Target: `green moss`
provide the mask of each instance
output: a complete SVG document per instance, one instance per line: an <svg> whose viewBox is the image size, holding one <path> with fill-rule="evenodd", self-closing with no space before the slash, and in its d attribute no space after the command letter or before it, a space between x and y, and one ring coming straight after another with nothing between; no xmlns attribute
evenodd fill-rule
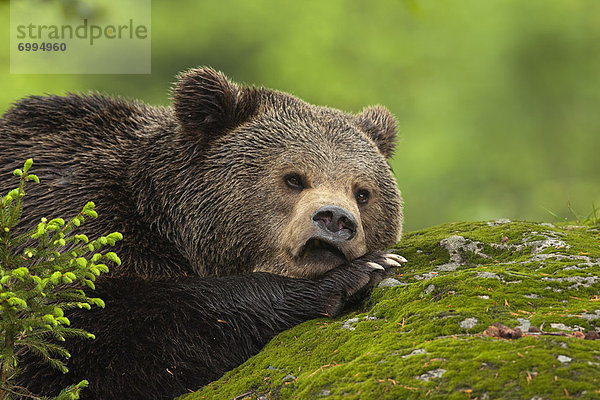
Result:
<svg viewBox="0 0 600 400"><path fill-rule="evenodd" d="M377 399L496 399L531 398L536 395L545 399L572 398L591 399L600 397L600 341L583 340L574 336L537 335L510 340L482 336L483 330L496 321L513 328L528 323L550 333L565 330L600 330L600 232L595 229L522 222L502 223L450 223L407 234L395 249L410 261L393 277L406 285L375 289L370 298L356 311L336 320L324 319L308 321L277 336L257 355L238 368L185 399L225 399L247 394L245 398L298 399L312 398Z"/></svg>

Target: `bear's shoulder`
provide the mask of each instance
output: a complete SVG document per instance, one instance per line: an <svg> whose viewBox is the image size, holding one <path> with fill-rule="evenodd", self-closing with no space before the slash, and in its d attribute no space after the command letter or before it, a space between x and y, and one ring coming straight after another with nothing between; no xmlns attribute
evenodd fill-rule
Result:
<svg viewBox="0 0 600 400"><path fill-rule="evenodd" d="M4 135L17 134L21 139L33 135L42 135L69 131L73 133L101 133L112 132L129 133L137 132L142 125L146 125L153 120L164 120L170 112L165 108L149 106L140 102L127 100L122 98L92 92L88 94L78 94L70 93L64 96L55 95L37 96L30 96L15 102L3 116L0 122L0 130Z"/></svg>

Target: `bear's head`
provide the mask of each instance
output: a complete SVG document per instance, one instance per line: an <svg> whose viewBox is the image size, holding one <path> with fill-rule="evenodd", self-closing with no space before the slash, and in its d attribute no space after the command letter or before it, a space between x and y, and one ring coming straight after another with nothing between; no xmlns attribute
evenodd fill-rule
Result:
<svg viewBox="0 0 600 400"><path fill-rule="evenodd" d="M402 226L402 200L390 167L386 161L392 154L396 133L396 121L383 107L371 107L354 116L331 108L314 106L288 94L262 88L241 86L228 80L224 75L209 68L200 68L181 74L173 90L175 118L178 132L176 142L186 163L185 192L178 194L185 201L175 219L187 227L180 230L182 250L202 275L224 275L248 271L264 271L295 277L313 278L343 263L375 250L382 250L399 240Z"/></svg>

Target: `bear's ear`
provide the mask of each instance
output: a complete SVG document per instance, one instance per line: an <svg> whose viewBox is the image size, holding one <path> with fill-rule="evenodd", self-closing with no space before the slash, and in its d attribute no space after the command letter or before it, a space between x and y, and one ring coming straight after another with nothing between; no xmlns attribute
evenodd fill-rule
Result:
<svg viewBox="0 0 600 400"><path fill-rule="evenodd" d="M247 121L257 113L259 102L259 90L251 87L242 87L228 80L225 75L210 68L196 68L180 74L173 90L174 108L176 117L184 135L199 144L206 145L215 139Z"/></svg>
<svg viewBox="0 0 600 400"><path fill-rule="evenodd" d="M397 126L394 116L385 108L381 106L372 106L364 109L360 114L356 115L355 120L356 125L369 137L375 142L379 149L386 159L392 156L396 142Z"/></svg>

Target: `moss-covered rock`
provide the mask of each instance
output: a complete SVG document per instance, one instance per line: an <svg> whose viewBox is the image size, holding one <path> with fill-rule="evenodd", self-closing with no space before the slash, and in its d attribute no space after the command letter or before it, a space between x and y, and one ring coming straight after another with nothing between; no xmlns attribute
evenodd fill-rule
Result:
<svg viewBox="0 0 600 400"><path fill-rule="evenodd" d="M406 234L396 251L410 261L392 277L381 284L359 310L337 320L325 319L309 321L277 336L257 355L219 380L188 396L184 400L241 398L278 399L346 398L351 399L551 399L565 398L600 399L600 340L589 340L600 327L600 233L599 229L498 220L493 222L448 224ZM499 329L489 328L494 322L523 331L521 338L510 338L514 331L499 333Z"/></svg>

